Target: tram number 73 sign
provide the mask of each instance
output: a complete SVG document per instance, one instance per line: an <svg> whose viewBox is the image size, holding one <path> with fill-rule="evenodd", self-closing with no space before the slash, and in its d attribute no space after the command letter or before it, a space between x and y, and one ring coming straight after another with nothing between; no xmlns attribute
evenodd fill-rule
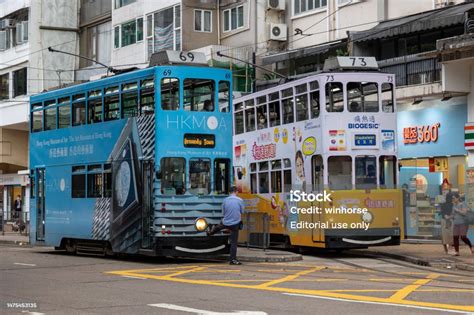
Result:
<svg viewBox="0 0 474 315"><path fill-rule="evenodd" d="M414 126L403 128L403 143L405 144L428 143L437 141L439 137L439 129L441 126L440 122L430 125L418 126Z"/></svg>

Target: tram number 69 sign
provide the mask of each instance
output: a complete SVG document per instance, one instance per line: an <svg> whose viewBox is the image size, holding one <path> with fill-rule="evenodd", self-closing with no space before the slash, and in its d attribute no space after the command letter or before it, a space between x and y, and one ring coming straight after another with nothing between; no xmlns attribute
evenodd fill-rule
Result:
<svg viewBox="0 0 474 315"><path fill-rule="evenodd" d="M440 122L435 124L419 126L408 127L403 129L403 140L404 144L428 143L437 141L439 137L439 129L441 126Z"/></svg>

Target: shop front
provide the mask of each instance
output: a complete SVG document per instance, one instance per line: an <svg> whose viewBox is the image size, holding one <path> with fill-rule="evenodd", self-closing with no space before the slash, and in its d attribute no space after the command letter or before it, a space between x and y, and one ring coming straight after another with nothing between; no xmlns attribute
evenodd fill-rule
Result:
<svg viewBox="0 0 474 315"><path fill-rule="evenodd" d="M29 176L22 174L0 174L0 210L2 211L3 221L13 221L13 209L14 201L18 195L21 197L22 203L22 207L23 219L27 221L29 220Z"/></svg>
<svg viewBox="0 0 474 315"><path fill-rule="evenodd" d="M463 196L466 192L467 153L465 149L464 128L467 121L467 101L465 97L457 97L446 101L437 100L425 101L415 105L409 104L399 106L399 111L397 115L398 129L398 144L400 175L399 182L402 188L408 190L408 199L405 205L405 231L408 238L418 238L441 239L441 225L440 206L445 200L444 196L449 189L453 192L458 192ZM471 228L470 235L474 235Z"/></svg>

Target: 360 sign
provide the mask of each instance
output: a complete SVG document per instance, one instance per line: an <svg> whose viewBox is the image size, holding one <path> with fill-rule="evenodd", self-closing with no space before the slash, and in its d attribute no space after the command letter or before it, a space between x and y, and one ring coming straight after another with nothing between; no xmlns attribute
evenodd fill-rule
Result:
<svg viewBox="0 0 474 315"><path fill-rule="evenodd" d="M440 122L430 125L407 127L403 129L403 140L404 144L428 143L433 142L437 142L439 135L439 129L441 126Z"/></svg>

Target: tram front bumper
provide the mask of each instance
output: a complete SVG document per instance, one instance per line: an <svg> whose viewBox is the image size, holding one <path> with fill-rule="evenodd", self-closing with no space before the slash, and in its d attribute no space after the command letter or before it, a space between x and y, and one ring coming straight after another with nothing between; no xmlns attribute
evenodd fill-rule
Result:
<svg viewBox="0 0 474 315"><path fill-rule="evenodd" d="M172 237L156 237L155 249L156 255L161 256L208 256L206 257L225 254L229 254L228 236L224 236L217 235L212 237L198 236Z"/></svg>
<svg viewBox="0 0 474 315"><path fill-rule="evenodd" d="M325 240L326 248L342 249L345 248L365 248L375 246L381 246L400 245L400 228L374 228L367 230L351 229L353 230L325 230Z"/></svg>

